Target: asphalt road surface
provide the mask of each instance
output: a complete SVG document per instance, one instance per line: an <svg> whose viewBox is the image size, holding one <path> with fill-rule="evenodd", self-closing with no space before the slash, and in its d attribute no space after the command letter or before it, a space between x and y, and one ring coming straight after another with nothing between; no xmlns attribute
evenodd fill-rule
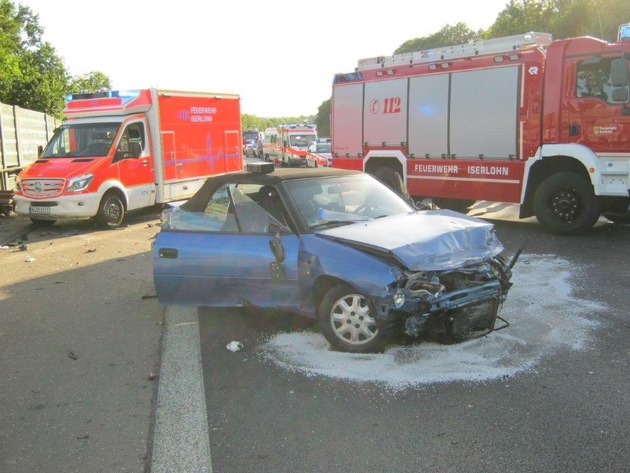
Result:
<svg viewBox="0 0 630 473"><path fill-rule="evenodd" d="M534 220L516 221L514 206L479 203L469 214L492 219L509 258L527 238L527 246L514 269L514 285L501 312L509 327L482 338L446 346L400 339L381 355L353 355L330 352L315 323L288 314L239 310L198 310L161 307L154 298L149 245L159 229L155 214L136 215L120 230L97 231L87 223L69 223L27 232L24 251L15 246L0 252L3 276L0 297L0 472L217 472L506 472L628 472L630 331L628 281L630 227L601 221L587 236L561 237L548 235ZM232 352L225 347L234 340L243 343L243 350ZM172 344L170 335L183 334L178 341Z"/></svg>
<svg viewBox="0 0 630 473"><path fill-rule="evenodd" d="M51 227L35 228L26 218L0 219L0 262L2 274L0 292L0 473L44 472L111 473L148 471L151 449L151 430L159 367L163 311L154 297L150 252L152 239L159 229L157 213L137 213L129 216L124 227L116 230L99 230L87 221L58 223Z"/></svg>
<svg viewBox="0 0 630 473"><path fill-rule="evenodd" d="M492 218L509 257L528 238L527 246L515 268L514 286L502 311L511 326L482 338L448 346L409 343L403 339L384 354L356 355L330 353L314 323L282 313L199 309L202 360L213 471L223 473L250 471L263 472L413 472L621 472L630 469L630 347L627 342L630 329L628 282L630 273L630 226L613 225L602 220L589 235L581 237L548 236L534 220L516 221L514 206L478 204L469 214ZM225 348L230 341L243 342L244 350L233 353Z"/></svg>

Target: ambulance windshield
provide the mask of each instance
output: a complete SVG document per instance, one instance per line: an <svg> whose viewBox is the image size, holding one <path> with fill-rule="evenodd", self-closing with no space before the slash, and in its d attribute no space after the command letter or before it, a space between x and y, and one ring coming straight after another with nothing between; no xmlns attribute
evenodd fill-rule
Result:
<svg viewBox="0 0 630 473"><path fill-rule="evenodd" d="M314 134L303 134L299 135L290 135L290 145L298 147L307 147L317 139L317 136Z"/></svg>
<svg viewBox="0 0 630 473"><path fill-rule="evenodd" d="M58 128L53 137L45 149L42 158L86 157L98 157L108 155L114 139L120 126L120 123L93 123L87 124L65 124Z"/></svg>

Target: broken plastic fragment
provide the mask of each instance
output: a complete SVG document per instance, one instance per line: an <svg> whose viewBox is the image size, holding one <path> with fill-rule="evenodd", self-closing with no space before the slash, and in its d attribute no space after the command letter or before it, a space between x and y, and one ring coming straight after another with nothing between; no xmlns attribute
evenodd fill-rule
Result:
<svg viewBox="0 0 630 473"><path fill-rule="evenodd" d="M235 341L233 341L226 345L226 347L227 349L233 352L236 352L242 350L244 346L241 342Z"/></svg>

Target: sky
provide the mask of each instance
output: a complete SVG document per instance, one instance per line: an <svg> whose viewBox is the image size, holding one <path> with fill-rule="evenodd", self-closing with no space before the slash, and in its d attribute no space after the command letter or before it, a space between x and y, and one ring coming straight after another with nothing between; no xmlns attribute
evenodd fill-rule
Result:
<svg viewBox="0 0 630 473"><path fill-rule="evenodd" d="M39 17L39 25L44 29L43 40L51 44L71 75L76 76L99 70L109 77L113 89L157 88L239 94L241 101L241 113L263 117L292 117L316 114L321 103L330 98L335 73L352 72L360 59L389 55L407 40L434 34L444 26L464 22L473 30L490 27L509 0L485 0L481 2L466 0L444 0L433 4L403 0L391 0L381 3L358 0L317 0L310 3L275 2L240 0L214 1L182 0L159 2L152 0L110 0L100 3L90 3L83 0L14 0L15 4L27 6Z"/></svg>

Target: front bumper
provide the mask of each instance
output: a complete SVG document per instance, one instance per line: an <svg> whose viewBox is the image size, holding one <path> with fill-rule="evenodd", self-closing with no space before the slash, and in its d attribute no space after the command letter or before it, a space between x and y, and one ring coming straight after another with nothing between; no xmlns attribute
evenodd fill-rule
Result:
<svg viewBox="0 0 630 473"><path fill-rule="evenodd" d="M68 196L60 196L53 199L43 201L30 199L19 196L14 196L16 213L36 219L43 220L78 219L88 219L94 217L97 213L100 202L100 196L93 193L87 194L80 194Z"/></svg>

